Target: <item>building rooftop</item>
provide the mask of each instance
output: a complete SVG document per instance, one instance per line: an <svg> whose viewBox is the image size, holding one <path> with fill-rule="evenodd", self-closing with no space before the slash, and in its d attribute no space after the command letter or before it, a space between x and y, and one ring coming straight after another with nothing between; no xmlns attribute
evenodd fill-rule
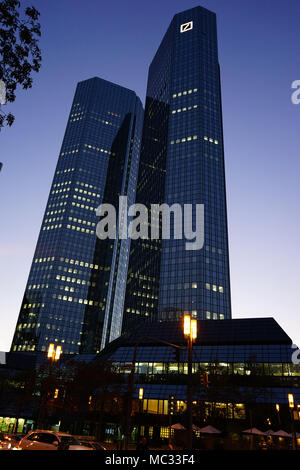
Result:
<svg viewBox="0 0 300 470"><path fill-rule="evenodd" d="M198 320L198 337L194 344L199 346L204 345L292 345L292 339L287 335L274 318L268 318L235 319L227 320ZM166 341L177 345L186 344L186 340L183 334L182 321L173 321L171 322L164 322L146 323L139 325L135 331L129 334L122 336L108 345L104 351L114 349L121 346L128 346L138 344L150 345L161 344L161 341Z"/></svg>

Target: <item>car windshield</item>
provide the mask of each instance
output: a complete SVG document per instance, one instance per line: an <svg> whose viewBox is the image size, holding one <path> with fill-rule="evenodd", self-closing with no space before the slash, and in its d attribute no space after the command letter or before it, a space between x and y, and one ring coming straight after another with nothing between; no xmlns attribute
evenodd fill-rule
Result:
<svg viewBox="0 0 300 470"><path fill-rule="evenodd" d="M80 443L81 446L83 446L92 448L93 447L91 443L87 441L81 440Z"/></svg>
<svg viewBox="0 0 300 470"><path fill-rule="evenodd" d="M64 443L66 443L70 445L80 445L79 441L74 438L75 437L69 436L59 436L60 440Z"/></svg>
<svg viewBox="0 0 300 470"><path fill-rule="evenodd" d="M104 450L104 447L100 444L96 442L93 444L96 450Z"/></svg>

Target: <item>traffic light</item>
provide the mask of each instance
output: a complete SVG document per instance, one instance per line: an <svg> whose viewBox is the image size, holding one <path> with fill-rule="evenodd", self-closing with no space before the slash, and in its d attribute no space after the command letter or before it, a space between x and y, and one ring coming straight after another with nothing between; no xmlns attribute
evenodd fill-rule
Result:
<svg viewBox="0 0 300 470"><path fill-rule="evenodd" d="M204 373L200 375L200 384L206 387L207 388L209 386L208 373Z"/></svg>
<svg viewBox="0 0 300 470"><path fill-rule="evenodd" d="M168 396L168 412L170 415L174 415L176 411L176 407L177 403L176 396L172 394Z"/></svg>
<svg viewBox="0 0 300 470"><path fill-rule="evenodd" d="M54 394L54 399L57 399L58 398L59 390L60 389L56 388Z"/></svg>
<svg viewBox="0 0 300 470"><path fill-rule="evenodd" d="M208 373L205 373L205 386L208 388L210 382L209 381L209 377Z"/></svg>
<svg viewBox="0 0 300 470"><path fill-rule="evenodd" d="M294 420L299 421L300 419L300 411L296 410L293 410Z"/></svg>

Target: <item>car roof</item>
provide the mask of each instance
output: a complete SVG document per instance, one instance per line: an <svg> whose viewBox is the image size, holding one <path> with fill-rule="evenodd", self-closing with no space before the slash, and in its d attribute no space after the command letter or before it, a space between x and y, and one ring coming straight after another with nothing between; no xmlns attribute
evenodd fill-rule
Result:
<svg viewBox="0 0 300 470"><path fill-rule="evenodd" d="M57 431L49 430L36 429L29 432L30 434L33 433L50 433L59 436L63 436L74 437L69 434L69 433Z"/></svg>

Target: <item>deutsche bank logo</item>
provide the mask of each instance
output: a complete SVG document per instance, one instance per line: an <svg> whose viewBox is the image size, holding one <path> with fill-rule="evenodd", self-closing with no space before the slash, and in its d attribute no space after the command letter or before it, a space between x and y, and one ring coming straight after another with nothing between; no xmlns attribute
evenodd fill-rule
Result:
<svg viewBox="0 0 300 470"><path fill-rule="evenodd" d="M184 33L185 32L193 29L193 21L189 21L191 22L188 22L184 24L180 25L180 33Z"/></svg>

